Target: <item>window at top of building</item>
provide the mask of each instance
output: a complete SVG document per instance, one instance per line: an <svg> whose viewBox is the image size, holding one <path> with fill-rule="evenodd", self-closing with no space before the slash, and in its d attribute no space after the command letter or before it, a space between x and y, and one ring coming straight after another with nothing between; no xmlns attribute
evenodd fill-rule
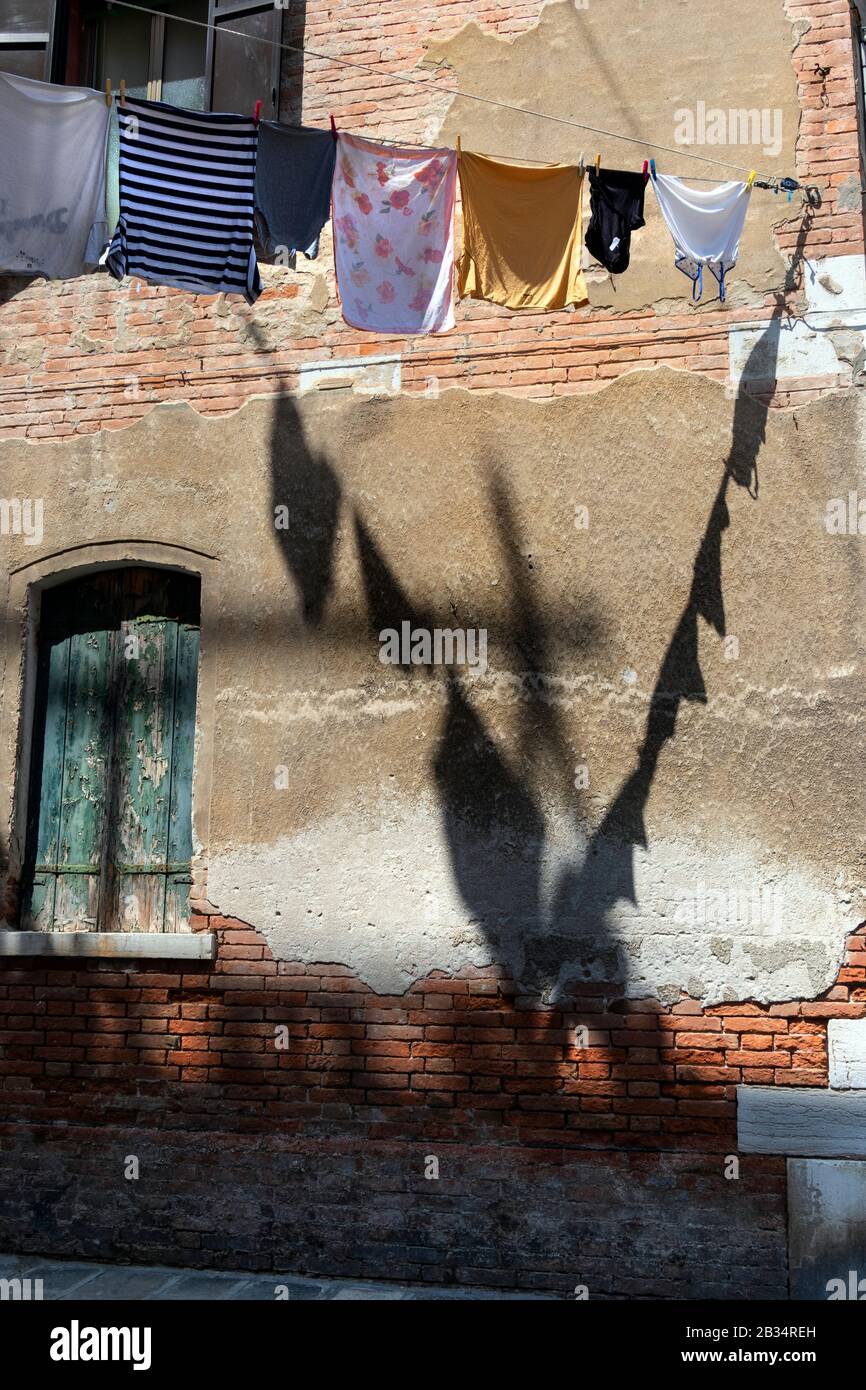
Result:
<svg viewBox="0 0 866 1390"><path fill-rule="evenodd" d="M275 119L279 112L283 7L261 0L141 0L148 14L109 0L0 0L0 70L34 78L104 89L108 79L115 94L123 81L127 95L193 110L236 112L252 115L260 101L262 119ZM106 194L108 224L113 228L119 216L118 168L119 138L114 112L109 129Z"/></svg>
<svg viewBox="0 0 866 1390"><path fill-rule="evenodd" d="M0 71L38 80L49 80L51 74L55 16L55 0L0 0Z"/></svg>
<svg viewBox="0 0 866 1390"><path fill-rule="evenodd" d="M278 108L282 9L261 0L153 0L146 8L159 10L159 14L144 14L112 4L110 0L83 0L88 36L89 83L101 89L109 78L115 92L123 78L128 95L193 109L253 113L256 101L261 101L264 118L275 118Z"/></svg>
<svg viewBox="0 0 866 1390"><path fill-rule="evenodd" d="M280 69L283 8L250 0L209 0L209 19L214 28L210 36L209 65L211 76L211 110L253 113L257 99L262 102L261 114L263 119L276 119L279 107Z"/></svg>
<svg viewBox="0 0 866 1390"><path fill-rule="evenodd" d="M164 102L194 110L208 109L207 72L208 0L177 0L169 5L151 4L147 8L160 10L158 14L142 13L105 3L88 6L86 14L90 84L101 90L109 79L115 92L123 79L128 96Z"/></svg>
<svg viewBox="0 0 866 1390"><path fill-rule="evenodd" d="M260 101L262 118L275 119L279 111L282 23L285 8L266 0L142 0L142 10L110 0L0 0L0 70L34 78L104 89L107 79L117 93L123 80L128 96L159 101L189 109L252 113Z"/></svg>

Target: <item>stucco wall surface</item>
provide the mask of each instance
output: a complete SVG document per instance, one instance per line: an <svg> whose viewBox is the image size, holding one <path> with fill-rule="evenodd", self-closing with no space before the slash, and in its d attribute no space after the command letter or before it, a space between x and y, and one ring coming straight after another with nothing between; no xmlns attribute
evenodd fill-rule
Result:
<svg viewBox="0 0 866 1390"><path fill-rule="evenodd" d="M5 443L1 467L9 495L46 497L42 545L6 536L3 549L10 572L55 556L57 572L75 562L76 547L152 537L214 558L206 578L202 654L214 673L213 765L207 842L198 846L211 904L259 928L278 958L344 963L375 988L401 991L431 970L494 962L511 967L529 990L552 998L572 980L618 980L633 997L778 1000L819 993L834 981L847 931L862 919L862 537L827 531L828 507L862 484L862 406L854 394L836 393L792 413L773 412L697 377L661 369L630 374L595 398L539 403L453 392L437 400L362 399L344 390L250 402L236 414L208 422L187 406L162 406L129 429L61 443ZM378 634L407 621L414 627L486 630L487 669L383 665ZM11 613L7 633L3 720L4 840L9 841L23 614Z"/></svg>

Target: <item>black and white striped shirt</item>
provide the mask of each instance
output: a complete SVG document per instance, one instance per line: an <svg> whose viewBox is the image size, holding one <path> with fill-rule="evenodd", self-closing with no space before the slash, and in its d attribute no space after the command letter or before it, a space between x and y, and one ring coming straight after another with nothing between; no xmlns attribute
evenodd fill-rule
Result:
<svg viewBox="0 0 866 1390"><path fill-rule="evenodd" d="M120 132L119 176L120 216L105 263L117 280L131 274L149 282L207 294L240 293L252 304L262 291L252 238L257 141L255 120L240 115L189 111L165 104L129 98L118 109Z"/></svg>

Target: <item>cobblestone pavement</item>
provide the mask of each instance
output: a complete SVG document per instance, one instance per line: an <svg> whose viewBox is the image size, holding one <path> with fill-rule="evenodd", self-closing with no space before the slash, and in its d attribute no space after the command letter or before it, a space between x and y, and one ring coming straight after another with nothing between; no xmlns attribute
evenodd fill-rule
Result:
<svg viewBox="0 0 866 1390"><path fill-rule="evenodd" d="M348 1279L324 1279L277 1273L259 1274L238 1271L182 1269L158 1266L134 1266L48 1259L38 1256L0 1255L0 1300L19 1298L86 1301L214 1300L220 1301L331 1300L339 1301L536 1299L545 1295L496 1291L471 1287L449 1288L434 1285L396 1284ZM41 1279L41 1296L36 1281Z"/></svg>

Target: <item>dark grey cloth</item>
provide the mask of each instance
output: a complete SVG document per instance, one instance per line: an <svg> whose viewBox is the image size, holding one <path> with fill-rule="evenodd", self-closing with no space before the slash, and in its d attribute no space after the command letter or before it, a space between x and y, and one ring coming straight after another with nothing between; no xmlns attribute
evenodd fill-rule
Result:
<svg viewBox="0 0 866 1390"><path fill-rule="evenodd" d="M267 255L274 256L281 247L293 254L299 251L311 259L317 257L320 234L330 215L332 185L336 155L336 143L331 131L262 121L259 126L258 156L256 169L255 214L257 232L263 249Z"/></svg>
<svg viewBox="0 0 866 1390"><path fill-rule="evenodd" d="M641 173L602 168L589 170L591 218L585 237L585 245L595 259L611 273L621 274L629 266L631 232L644 226L644 197L647 178Z"/></svg>

